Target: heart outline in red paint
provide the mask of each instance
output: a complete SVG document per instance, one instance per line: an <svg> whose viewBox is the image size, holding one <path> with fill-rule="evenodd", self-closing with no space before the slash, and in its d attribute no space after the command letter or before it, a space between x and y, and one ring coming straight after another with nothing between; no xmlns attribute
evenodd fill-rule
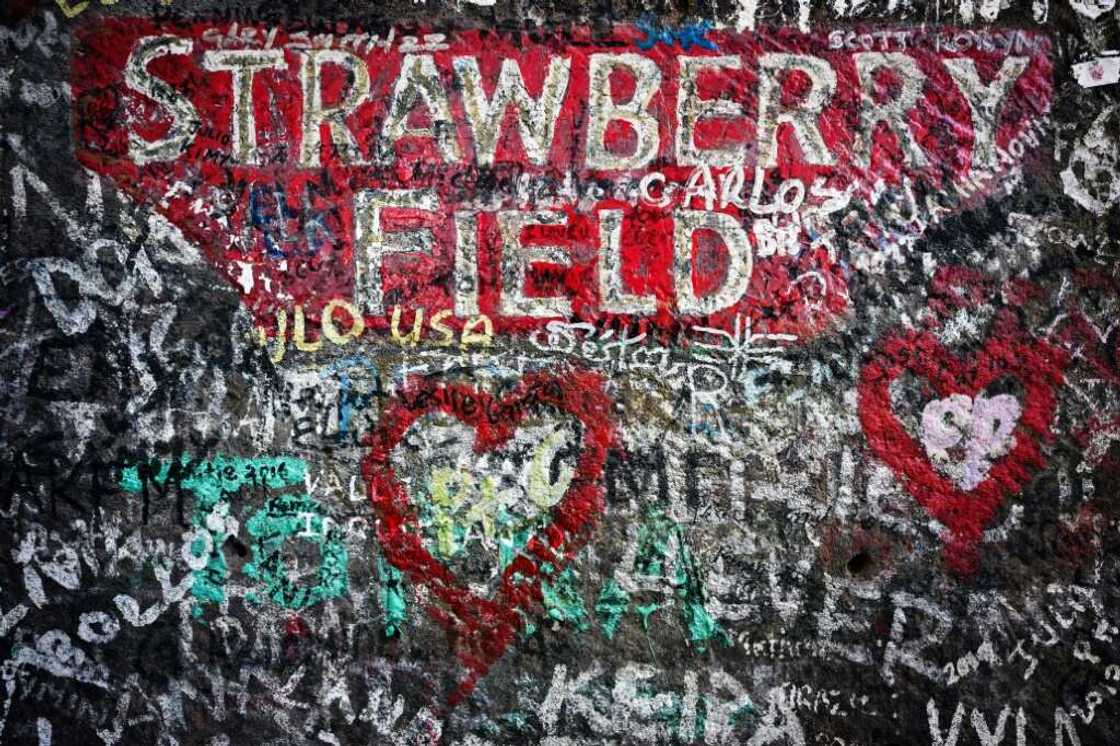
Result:
<svg viewBox="0 0 1120 746"><path fill-rule="evenodd" d="M541 600L541 565L547 563L557 570L583 545L588 530L603 510L604 488L601 479L608 451L616 443L611 401L604 391L602 376L586 371L567 370L559 374L540 372L526 374L514 389L500 398L470 385L419 378L410 380L400 397L389 405L369 438L370 449L361 466L377 519L377 538L388 560L415 584L425 585L444 606L431 605L430 612L445 627L469 673L448 699L452 707L468 695L494 662L502 656L525 621L522 613ZM530 538L525 547L502 572L499 589L493 599L475 595L423 546L418 520L407 491L397 478L391 462L392 451L413 424L427 414L442 412L475 429L474 451L481 453L499 448L508 441L534 404L543 404L577 418L583 425L582 445L571 482L560 501L551 508L552 523Z"/></svg>
<svg viewBox="0 0 1120 746"><path fill-rule="evenodd" d="M890 333L879 343L877 352L861 370L858 411L863 431L874 454L891 468L908 492L951 534L941 553L951 569L964 576L977 570L979 542L986 527L1007 496L1020 492L1045 462L1039 443L1052 441L1051 423L1057 404L1056 390L1063 384L1068 352L1027 334L1009 310L999 311L985 343L967 362L949 351L930 330L907 330ZM893 412L890 396L890 384L906 371L931 384L938 397L960 394L974 397L999 380L1013 376L1023 387L1022 412L1014 431L1014 446L991 466L984 480L972 490L964 491L936 470L922 447Z"/></svg>

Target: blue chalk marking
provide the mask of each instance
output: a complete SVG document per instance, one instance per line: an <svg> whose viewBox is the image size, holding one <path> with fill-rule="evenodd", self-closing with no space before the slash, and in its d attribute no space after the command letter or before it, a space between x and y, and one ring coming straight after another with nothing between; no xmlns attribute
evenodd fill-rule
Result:
<svg viewBox="0 0 1120 746"><path fill-rule="evenodd" d="M678 44L683 50L689 50L694 46L713 51L719 51L714 42L706 38L706 34L712 27L709 21L702 21L675 29L659 27L650 19L643 19L636 23L637 27L646 34L646 38L637 42L638 48L644 51L648 50L661 43L671 46Z"/></svg>

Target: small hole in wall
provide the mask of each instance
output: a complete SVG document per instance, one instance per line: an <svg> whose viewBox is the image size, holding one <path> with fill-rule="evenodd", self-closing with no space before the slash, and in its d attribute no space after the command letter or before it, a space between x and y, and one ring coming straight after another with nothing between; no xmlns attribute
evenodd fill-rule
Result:
<svg viewBox="0 0 1120 746"><path fill-rule="evenodd" d="M847 563L847 568L850 574L855 575L860 575L870 570L873 566L873 561L870 555L865 552L859 552L852 556Z"/></svg>
<svg viewBox="0 0 1120 746"><path fill-rule="evenodd" d="M248 555L248 547L242 542L233 536L229 536L223 544L223 550L229 551L230 550L234 551L239 557L244 558Z"/></svg>

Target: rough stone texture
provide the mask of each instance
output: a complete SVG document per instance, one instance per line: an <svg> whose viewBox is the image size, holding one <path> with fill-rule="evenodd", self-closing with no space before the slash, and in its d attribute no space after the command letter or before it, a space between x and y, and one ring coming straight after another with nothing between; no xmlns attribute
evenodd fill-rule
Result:
<svg viewBox="0 0 1120 746"><path fill-rule="evenodd" d="M21 2L0 10L1 510L0 739L6 743L391 743L1108 744L1120 741L1117 545L1120 331L1120 105L1120 9L1113 0L664 3L453 3ZM647 163L613 172L585 167L593 53L639 54L661 66L659 149ZM364 163L347 165L336 130L323 126L323 165L299 165L300 60L292 39L363 32L371 93L349 126ZM524 132L542 136L542 117L504 118L492 165L482 163L451 57L475 55L488 101L503 58L520 60L531 98L540 97L550 56L571 59L561 113L541 165L530 162ZM748 198L762 150L760 54L794 52L828 61L836 90L809 121L836 163L812 164L811 134L779 124L777 167L764 173L761 206ZM730 169L683 164L676 144L679 61L723 54L743 67L700 74L695 99L737 102L745 111L697 125L697 148L731 148L744 165L743 203L712 207L683 260L672 257L683 206L704 210L705 175L720 195ZM254 88L259 165L235 164L230 73L204 72L202 51L258 45L274 27L286 70ZM432 188L439 205L385 224L408 251L422 246L405 228L432 227L433 256L385 259L381 304L372 307L367 264L372 189ZM434 56L453 126L432 126L432 110L400 125L432 130L373 156L405 54ZM571 298L571 313L500 305L522 278L508 265L499 217L559 208L563 226L524 230L524 245L560 244L551 268L528 269L527 298ZM200 129L162 154L142 148L169 139L170 108L123 74L141 36L190 38L195 48L138 68L194 101ZM907 71L883 74L862 97L854 54L871 51L919 59L916 106L870 134L871 165L857 161L861 115L906 95ZM655 312L610 313L599 279L605 210L621 210L621 296L648 296ZM456 215L477 213L479 308L455 307ZM989 87L1012 55L1023 60L998 108L970 109L966 58ZM654 171L699 195L665 208L640 199L637 182ZM822 79L802 72L779 74L773 104L793 113ZM362 75L328 60L321 77L325 108L338 104ZM354 313L331 311L336 339L322 338L325 305L351 301L366 330L348 341ZM761 214L786 182L806 191L785 214ZM553 178L561 197L517 191L520 176ZM637 142L626 128L603 131L616 156ZM703 309L703 300L742 279L732 303ZM980 164L977 122L993 135L993 161ZM453 345L432 322L443 309ZM633 90L615 80L617 106Z"/></svg>

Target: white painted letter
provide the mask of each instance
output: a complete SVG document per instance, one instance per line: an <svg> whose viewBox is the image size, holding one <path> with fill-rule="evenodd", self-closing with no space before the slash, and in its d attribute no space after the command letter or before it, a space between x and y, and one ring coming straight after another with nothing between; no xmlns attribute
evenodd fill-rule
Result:
<svg viewBox="0 0 1120 746"><path fill-rule="evenodd" d="M620 250L623 212L619 210L602 210L599 214L600 241L599 246L599 281L600 303L603 310L611 313L641 315L648 315L656 312L656 298L652 296L640 296L629 293L624 289L621 274L621 261Z"/></svg>
<svg viewBox="0 0 1120 746"><path fill-rule="evenodd" d="M659 131L657 119L645 110L661 85L661 72L654 61L642 55L627 53L623 54L592 54L589 66L590 88L589 92L586 166L590 169L615 170L637 169L645 166L656 157L659 146ZM634 129L637 142L633 153L628 155L618 154L608 150L604 141L607 125L612 121L624 121ZM617 68L625 68L635 79L635 89L630 101L620 104L614 102L611 92L610 75Z"/></svg>
<svg viewBox="0 0 1120 746"><path fill-rule="evenodd" d="M912 57L901 53L864 52L855 54L854 59L861 85L860 125L853 148L853 158L858 166L866 169L870 166L873 136L879 122L885 121L898 138L900 148L912 165L925 166L926 159L907 122L908 114L922 94L926 77ZM903 82L898 97L882 103L875 103L876 75L884 67L893 70Z"/></svg>
<svg viewBox="0 0 1120 746"><path fill-rule="evenodd" d="M701 71L713 68L740 69L741 61L739 56L701 57L680 56L678 60L680 67L680 77L677 104L677 123L676 154L679 165L737 166L743 162L743 151L741 147L707 149L701 150L694 144L694 129L700 118L727 118L743 116L742 108L738 103L722 98L702 100L698 98L697 80Z"/></svg>
<svg viewBox="0 0 1120 746"><path fill-rule="evenodd" d="M185 55L191 52L193 45L190 40L172 36L144 37L138 40L126 65L124 76L127 85L155 101L171 112L174 121L165 136L150 142L134 132L129 131L129 154L133 161L140 165L156 161L170 161L181 155L192 143L201 125L196 109L189 100L174 89L165 81L152 75L147 69L149 64L157 58L168 55Z"/></svg>
<svg viewBox="0 0 1120 746"><path fill-rule="evenodd" d="M461 86L464 106L474 136L477 164L484 166L492 164L506 112L510 104L514 104L522 144L529 161L538 166L546 166L552 143L554 128L568 84L570 64L569 58L555 57L551 58L540 96L534 100L527 92L517 61L504 58L493 97L488 101L483 89L482 76L475 57L460 57L454 59L454 67Z"/></svg>
<svg viewBox="0 0 1120 746"><path fill-rule="evenodd" d="M570 315L570 303L568 299L557 297L526 297L523 293L527 270L533 262L544 262L568 266L569 254L562 246L548 245L522 246L521 233L527 227L535 225L562 225L565 221L563 213L550 211L524 212L511 210L498 212L498 219L503 242L501 264L503 285L500 304L501 314L511 316L552 317L565 317Z"/></svg>
<svg viewBox="0 0 1120 746"><path fill-rule="evenodd" d="M383 312L383 299L381 269L384 254L392 252L401 253L414 252L431 254L432 238L430 229L420 229L396 232L387 235L382 229L381 212L382 208L422 210L435 213L439 207L439 200L434 190L428 189L407 190L367 190L356 192L354 198L354 245L355 279L354 289L357 305L368 314L379 315Z"/></svg>
<svg viewBox="0 0 1120 746"><path fill-rule="evenodd" d="M735 218L723 213L694 210L679 210L674 213L675 280L677 308L681 314L702 316L717 312L738 302L748 288L752 270L751 246L746 232ZM726 245L728 256L728 267L722 286L715 292L702 298L696 296L693 285L692 271L693 237L695 232L701 229L711 230L719 233Z"/></svg>
<svg viewBox="0 0 1120 746"><path fill-rule="evenodd" d="M994 79L986 86L980 81L974 60L965 57L945 59L944 64L969 104L972 118L973 140L971 170L991 167L996 161L995 137L1007 96L1011 89L1028 65L1028 57L1007 57Z"/></svg>
<svg viewBox="0 0 1120 746"><path fill-rule="evenodd" d="M207 51L204 57L204 67L211 71L228 71L232 73L232 95L231 136L233 143L233 151L239 163L254 164L258 162L257 143L252 97L253 81L256 71L267 69L280 69L284 67L284 52L278 49L264 50L233 49Z"/></svg>
<svg viewBox="0 0 1120 746"><path fill-rule="evenodd" d="M825 59L806 55L772 53L759 56L760 93L757 128L759 148L758 162L761 168L771 168L776 165L778 152L778 126L784 122L791 125L808 163L831 165L834 160L823 139L816 120L833 95L836 87L835 71ZM813 87L797 107L784 107L781 103L782 86L779 72L799 70L810 78Z"/></svg>
<svg viewBox="0 0 1120 746"><path fill-rule="evenodd" d="M454 122L451 115L446 93L431 55L404 55L401 70L394 87L388 113L382 131L382 160L390 162L395 158L395 142L404 137L427 137L435 139L442 159L449 163L460 159ZM413 127L408 124L409 116L416 104L421 101L426 105L432 125L426 127Z"/></svg>
<svg viewBox="0 0 1120 746"><path fill-rule="evenodd" d="M370 81L366 64L351 52L335 49L314 49L301 51L302 61L300 73L303 99L302 134L300 161L303 167L318 167L320 163L321 127L324 123L329 126L330 138L337 149L340 159L345 163L361 163L362 159L356 140L344 122L345 117L353 112L369 93ZM337 64L348 72L352 78L352 85L340 104L324 109L322 101L321 71L325 64Z"/></svg>

